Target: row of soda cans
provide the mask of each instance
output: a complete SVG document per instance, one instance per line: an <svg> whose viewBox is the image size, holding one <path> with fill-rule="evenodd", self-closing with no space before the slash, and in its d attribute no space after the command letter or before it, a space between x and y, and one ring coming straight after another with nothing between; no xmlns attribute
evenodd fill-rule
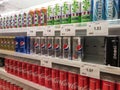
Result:
<svg viewBox="0 0 120 90"><path fill-rule="evenodd" d="M16 37L16 52L31 53L43 55L55 57L68 59L72 60L70 59L76 59L81 60L81 59L83 56L82 49L83 51L82 46L83 48L82 43L82 38L80 37Z"/></svg>
<svg viewBox="0 0 120 90"><path fill-rule="evenodd" d="M37 54L50 56L54 57L70 59L70 60L73 59L80 59L80 61L83 55L82 46L83 48L82 43L82 38L78 37L33 37L25 36L21 36L11 37L7 36L5 37L0 37L0 49L16 51L17 52L25 53L29 54L32 53Z"/></svg>
<svg viewBox="0 0 120 90"><path fill-rule="evenodd" d="M43 8L39 9L37 9L33 11L34 10L29 10L31 11L27 12L16 14L5 16L0 18L0 29L11 28L25 27L29 26L27 27L33 26L46 25L47 21L47 9Z"/></svg>
<svg viewBox="0 0 120 90"><path fill-rule="evenodd" d="M117 82L113 80L113 81L105 79L106 80L102 80L88 77L77 74L69 71L61 70L53 68L49 68L41 66L28 62L12 59L6 58L5 61L5 70L9 73L18 77L22 78L26 80L28 80L42 86L49 88L53 90L120 90L120 84L118 80Z"/></svg>

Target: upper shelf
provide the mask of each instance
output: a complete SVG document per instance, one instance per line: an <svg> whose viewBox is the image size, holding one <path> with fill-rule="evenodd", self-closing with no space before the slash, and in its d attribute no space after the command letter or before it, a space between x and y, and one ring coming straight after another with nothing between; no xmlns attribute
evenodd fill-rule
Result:
<svg viewBox="0 0 120 90"><path fill-rule="evenodd" d="M45 26L40 26L28 27L16 28L2 29L1 28L0 33L1 37L3 35L17 36L20 35L35 36L101 36L116 35L120 35L120 29L119 31L120 26L119 23L120 25L120 20L110 20L108 21L100 21L92 22L82 23L66 24L57 25Z"/></svg>

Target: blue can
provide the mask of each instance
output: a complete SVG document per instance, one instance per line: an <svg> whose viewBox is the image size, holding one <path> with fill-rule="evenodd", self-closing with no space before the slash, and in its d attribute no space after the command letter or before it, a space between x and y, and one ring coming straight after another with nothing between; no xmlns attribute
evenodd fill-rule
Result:
<svg viewBox="0 0 120 90"><path fill-rule="evenodd" d="M15 37L15 50L16 52L20 52L20 38L19 37Z"/></svg>

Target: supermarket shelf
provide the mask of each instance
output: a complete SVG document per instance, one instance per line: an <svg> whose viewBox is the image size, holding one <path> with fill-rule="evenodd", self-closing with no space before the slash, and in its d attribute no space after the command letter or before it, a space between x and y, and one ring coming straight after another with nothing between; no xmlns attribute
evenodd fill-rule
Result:
<svg viewBox="0 0 120 90"><path fill-rule="evenodd" d="M3 68L0 68L0 74L5 75L5 76L15 80L23 83L36 89L41 90L52 90L45 87L39 85L31 82L29 81L18 77L10 74L6 72Z"/></svg>
<svg viewBox="0 0 120 90"><path fill-rule="evenodd" d="M71 27L73 27L72 30L73 32L73 28L75 32L75 36L87 36L87 31L88 31L87 29L89 28L88 25L95 26L93 25L97 25L94 23L97 23L98 26L101 25L100 27L104 26L105 23L107 23L106 26L108 26L108 35L118 35L120 34L120 30L117 30L117 31L113 29L119 29L120 27L120 20L111 20L107 21L100 21L92 22L80 23L66 24L54 25L42 26L26 27L17 28L1 29L0 32L1 37L3 33L3 35L8 35L9 32L10 33L15 34L15 33L19 34L20 33L26 33L27 36L32 36L36 36L38 32L42 32L42 34L41 36L47 36L43 34L45 32L47 31L45 30L50 30L55 32L56 31L63 32L62 30L67 27L67 29L71 29ZM52 35L55 36L56 36L56 34ZM49 33L48 36L50 35ZM102 35L101 33L100 36ZM37 35L39 36L41 35ZM115 33L116 32L118 33ZM34 35L33 34L34 32ZM9 34L10 35L12 34Z"/></svg>
<svg viewBox="0 0 120 90"><path fill-rule="evenodd" d="M52 64L55 63L53 64L63 65L71 67L76 67L80 69L81 67L85 65L86 66L90 66L99 68L100 72L103 72L116 75L120 75L120 68L118 67L109 66L97 64L90 63L78 61L69 60L63 59L60 60L59 58L55 58L47 56L46 58L46 56L42 56L34 54L24 54L11 51L1 50L0 49L0 54L8 55L18 57L26 58L36 60L43 62L44 60L47 61L47 62L48 63L43 66L50 67L52 68L53 67Z"/></svg>

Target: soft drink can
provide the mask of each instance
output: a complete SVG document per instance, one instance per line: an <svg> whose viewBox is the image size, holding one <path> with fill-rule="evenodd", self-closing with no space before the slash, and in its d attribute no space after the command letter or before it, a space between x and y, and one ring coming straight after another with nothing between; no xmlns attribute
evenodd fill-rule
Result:
<svg viewBox="0 0 120 90"><path fill-rule="evenodd" d="M52 69L50 68L45 68L45 86L49 88L52 88Z"/></svg>
<svg viewBox="0 0 120 90"><path fill-rule="evenodd" d="M41 54L43 55L47 55L47 38L45 37L41 37L41 44L40 42Z"/></svg>
<svg viewBox="0 0 120 90"><path fill-rule="evenodd" d="M35 11L34 18L34 25L36 26L40 26L40 17L41 15L40 10L36 9Z"/></svg>
<svg viewBox="0 0 120 90"><path fill-rule="evenodd" d="M27 36L25 38L25 45L26 53L29 54L30 54L30 38L31 37Z"/></svg>
<svg viewBox="0 0 120 90"><path fill-rule="evenodd" d="M38 83L38 66L36 65L32 65L32 81L36 83Z"/></svg>
<svg viewBox="0 0 120 90"><path fill-rule="evenodd" d="M5 58L5 69L8 73L9 69L8 71L9 68L8 66L9 64L9 59Z"/></svg>
<svg viewBox="0 0 120 90"><path fill-rule="evenodd" d="M20 38L20 52L22 53L26 53L26 46L25 37L23 36L18 37Z"/></svg>
<svg viewBox="0 0 120 90"><path fill-rule="evenodd" d="M49 56L54 56L54 37L48 37L47 40L47 51Z"/></svg>
<svg viewBox="0 0 120 90"><path fill-rule="evenodd" d="M14 90L14 84L10 84L10 89L8 90Z"/></svg>
<svg viewBox="0 0 120 90"><path fill-rule="evenodd" d="M16 52L20 52L20 39L17 35L17 37L15 37L15 50Z"/></svg>
<svg viewBox="0 0 120 90"><path fill-rule="evenodd" d="M22 14L19 14L18 17L18 27L22 27Z"/></svg>
<svg viewBox="0 0 120 90"><path fill-rule="evenodd" d="M34 53L36 51L34 49L35 37L30 37L30 53Z"/></svg>
<svg viewBox="0 0 120 90"><path fill-rule="evenodd" d="M6 88L6 80L3 80L3 85L2 83L3 87L3 90L7 89Z"/></svg>
<svg viewBox="0 0 120 90"><path fill-rule="evenodd" d="M73 37L73 45L72 43L73 47L73 54L72 59L75 60L80 60L81 61L83 57L83 38L81 37Z"/></svg>
<svg viewBox="0 0 120 90"><path fill-rule="evenodd" d="M71 37L63 37L63 58L71 60L72 58L72 54L71 56L72 52L72 48L71 47L72 41Z"/></svg>
<svg viewBox="0 0 120 90"><path fill-rule="evenodd" d="M14 27L17 28L18 26L18 17L15 13L14 18Z"/></svg>
<svg viewBox="0 0 120 90"><path fill-rule="evenodd" d="M9 64L10 62L9 69L10 73L13 73L13 60L9 59Z"/></svg>
<svg viewBox="0 0 120 90"><path fill-rule="evenodd" d="M60 83L59 81L60 85L60 90L68 90L68 72L64 71L60 71Z"/></svg>
<svg viewBox="0 0 120 90"><path fill-rule="evenodd" d="M103 79L102 84L102 90L115 90L115 82L109 81L104 81Z"/></svg>
<svg viewBox="0 0 120 90"><path fill-rule="evenodd" d="M3 79L0 79L0 90L3 90Z"/></svg>
<svg viewBox="0 0 120 90"><path fill-rule="evenodd" d="M38 79L39 77L38 81L39 79L39 84L44 86L45 84L45 67L39 66L38 69Z"/></svg>
<svg viewBox="0 0 120 90"><path fill-rule="evenodd" d="M100 80L92 78L90 78L89 83L89 89L92 90L100 90L100 86L101 88L100 84Z"/></svg>
<svg viewBox="0 0 120 90"><path fill-rule="evenodd" d="M117 83L117 90L120 90L120 83Z"/></svg>
<svg viewBox="0 0 120 90"><path fill-rule="evenodd" d="M27 80L32 81L32 64L28 63L27 66Z"/></svg>
<svg viewBox="0 0 120 90"><path fill-rule="evenodd" d="M78 75L77 74L71 73L69 71L68 76L68 90L78 90Z"/></svg>
<svg viewBox="0 0 120 90"><path fill-rule="evenodd" d="M54 51L55 57L62 58L63 54L62 56L63 53L62 52L62 37L55 37L54 46Z"/></svg>
<svg viewBox="0 0 120 90"><path fill-rule="evenodd" d="M22 78L27 79L27 63L26 62L22 62Z"/></svg>
<svg viewBox="0 0 120 90"><path fill-rule="evenodd" d="M35 37L34 48L34 53L36 54L40 54L40 37Z"/></svg>
<svg viewBox="0 0 120 90"><path fill-rule="evenodd" d="M16 75L16 69L17 61L15 60L13 60L13 67L12 65L13 69L13 74Z"/></svg>
<svg viewBox="0 0 120 90"><path fill-rule="evenodd" d="M60 74L59 70L53 69L52 70L52 90L59 90L59 85L60 79L60 75L59 72Z"/></svg>
<svg viewBox="0 0 120 90"><path fill-rule="evenodd" d="M84 76L78 75L78 90L88 90L89 82L89 78Z"/></svg>
<svg viewBox="0 0 120 90"><path fill-rule="evenodd" d="M6 82L6 90L9 90L10 88L10 82ZM1 90L1 89L0 88L0 90Z"/></svg>
<svg viewBox="0 0 120 90"><path fill-rule="evenodd" d="M21 77L22 77L22 62L18 61L18 65L17 63L18 67L18 76Z"/></svg>

